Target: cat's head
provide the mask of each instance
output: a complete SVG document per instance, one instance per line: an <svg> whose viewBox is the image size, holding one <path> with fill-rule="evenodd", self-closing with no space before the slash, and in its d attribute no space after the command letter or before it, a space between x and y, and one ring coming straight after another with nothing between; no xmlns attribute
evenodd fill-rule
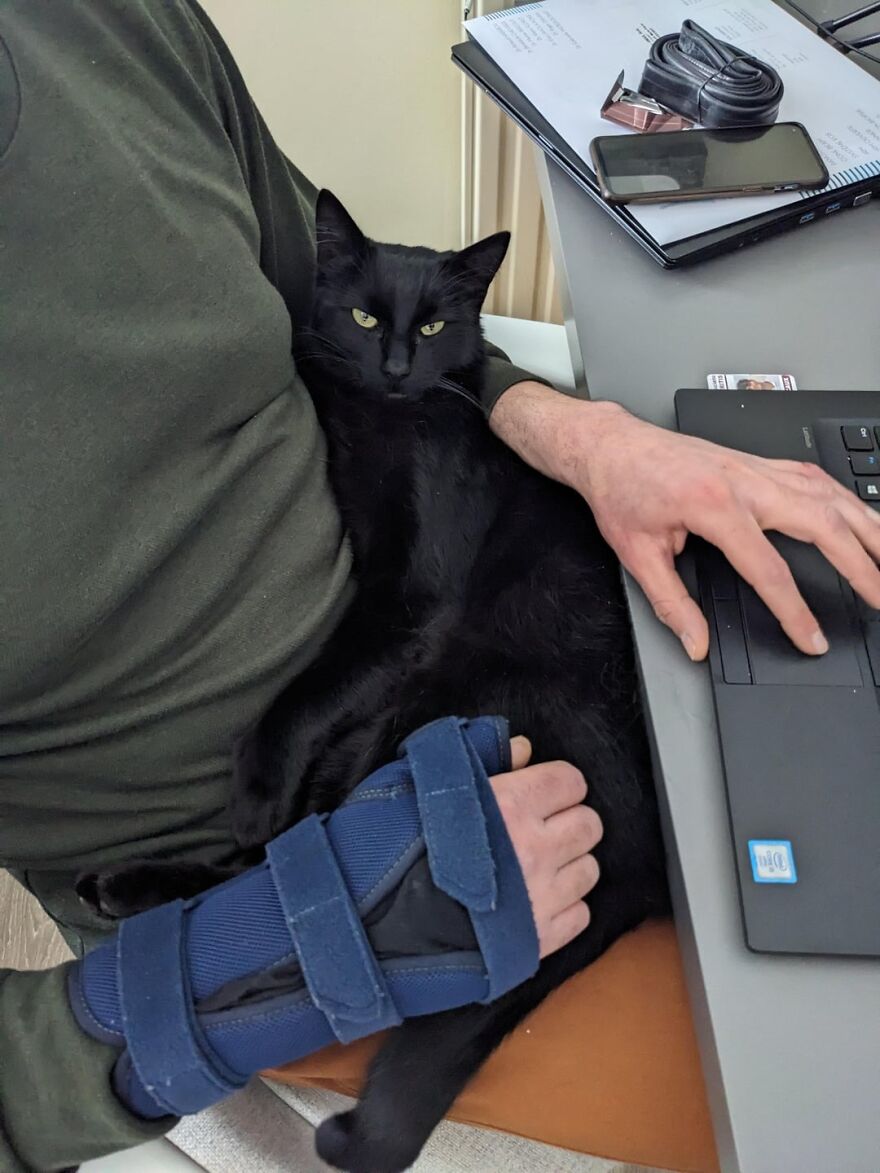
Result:
<svg viewBox="0 0 880 1173"><path fill-rule="evenodd" d="M316 201L317 268L312 340L330 374L336 374L340 382L374 399L418 402L459 373L478 369L484 352L479 315L488 288L504 257L510 238L507 232L498 233L457 252L437 252L427 248L375 243L365 237L337 198L324 189Z"/></svg>

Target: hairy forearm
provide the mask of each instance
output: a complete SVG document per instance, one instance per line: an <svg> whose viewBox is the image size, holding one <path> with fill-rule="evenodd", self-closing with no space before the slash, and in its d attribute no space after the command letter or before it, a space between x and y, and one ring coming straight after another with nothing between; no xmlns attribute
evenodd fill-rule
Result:
<svg viewBox="0 0 880 1173"><path fill-rule="evenodd" d="M489 418L491 429L526 462L544 474L570 486L585 490L584 477L589 478L589 451L627 414L623 408L613 402L576 399L535 382L527 381L513 385L500 397Z"/></svg>

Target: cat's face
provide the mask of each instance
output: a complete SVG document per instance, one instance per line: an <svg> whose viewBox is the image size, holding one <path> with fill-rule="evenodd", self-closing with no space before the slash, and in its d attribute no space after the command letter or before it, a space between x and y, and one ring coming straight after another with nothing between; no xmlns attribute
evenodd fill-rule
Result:
<svg viewBox="0 0 880 1173"><path fill-rule="evenodd" d="M327 190L320 192L317 205L317 278L313 327L328 369L372 398L401 401L419 401L480 360L483 345L478 315L489 285L505 255L510 234L499 233L458 252L439 253L429 249L379 244L366 239L337 199Z"/></svg>

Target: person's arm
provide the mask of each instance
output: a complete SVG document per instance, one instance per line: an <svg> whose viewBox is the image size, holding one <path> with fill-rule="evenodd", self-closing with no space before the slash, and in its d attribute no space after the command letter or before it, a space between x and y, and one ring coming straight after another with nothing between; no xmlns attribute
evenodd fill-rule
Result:
<svg viewBox="0 0 880 1173"><path fill-rule="evenodd" d="M0 971L0 1168L5 1173L50 1173L145 1141L168 1130L179 1112L196 1111L242 1085L251 1072L306 1054L336 1038L358 1037L394 1020L498 996L586 927L590 913L583 899L599 877L592 851L603 830L597 816L583 804L587 785L577 769L559 762L527 767L531 749L523 737L506 746L500 722L436 722L407 739L405 759L373 774L327 824L313 816L269 845L270 862L186 904L179 902L125 921L116 940L79 960L41 972ZM444 836L442 816L423 822L439 779L444 810L456 799L468 803L470 832L480 828L488 854L461 853L459 824ZM376 996L383 1021L373 1021L355 996L366 948L369 993ZM374 939L395 958L388 977L370 953ZM471 884L481 876L495 889L490 907ZM438 976L434 955L454 977L447 989ZM386 816L395 830L387 837L374 832ZM400 837L410 823L412 842Z"/></svg>
<svg viewBox="0 0 880 1173"><path fill-rule="evenodd" d="M880 608L880 516L814 464L760 458L659 428L636 418L612 402L578 400L528 380L509 389L498 401L489 420L494 431L532 466L578 491L590 505L602 532L626 568L640 584L659 619L673 630L692 659L704 659L708 650L708 625L698 605L690 596L674 565L690 532L720 547L737 571L754 587L796 646L806 654L823 654L828 643L798 589L787 565L765 536L765 531L776 531L815 545L871 606Z"/></svg>

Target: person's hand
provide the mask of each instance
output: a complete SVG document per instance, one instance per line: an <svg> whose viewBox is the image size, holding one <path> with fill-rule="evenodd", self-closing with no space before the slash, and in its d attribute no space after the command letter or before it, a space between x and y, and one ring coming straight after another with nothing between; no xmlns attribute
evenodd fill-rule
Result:
<svg viewBox="0 0 880 1173"><path fill-rule="evenodd" d="M592 852L602 835L602 824L596 812L582 804L588 789L582 773L572 765L560 761L528 766L532 750L526 737L514 737L511 743L513 772L493 777L490 781L525 880L536 925L541 958L564 946L588 926L590 914L584 899L598 881L599 869Z"/></svg>
<svg viewBox="0 0 880 1173"><path fill-rule="evenodd" d="M763 532L772 530L815 545L870 606L880 607L880 516L816 465L756 457L646 424L615 404L575 400L534 383L520 383L504 393L490 418L494 430L534 467L577 490L589 502L602 534L644 591L659 619L674 631L693 660L704 658L708 650L708 623L676 571L674 562L690 532L716 545L772 611L793 643L806 654L822 654L829 645L801 595L787 564Z"/></svg>

